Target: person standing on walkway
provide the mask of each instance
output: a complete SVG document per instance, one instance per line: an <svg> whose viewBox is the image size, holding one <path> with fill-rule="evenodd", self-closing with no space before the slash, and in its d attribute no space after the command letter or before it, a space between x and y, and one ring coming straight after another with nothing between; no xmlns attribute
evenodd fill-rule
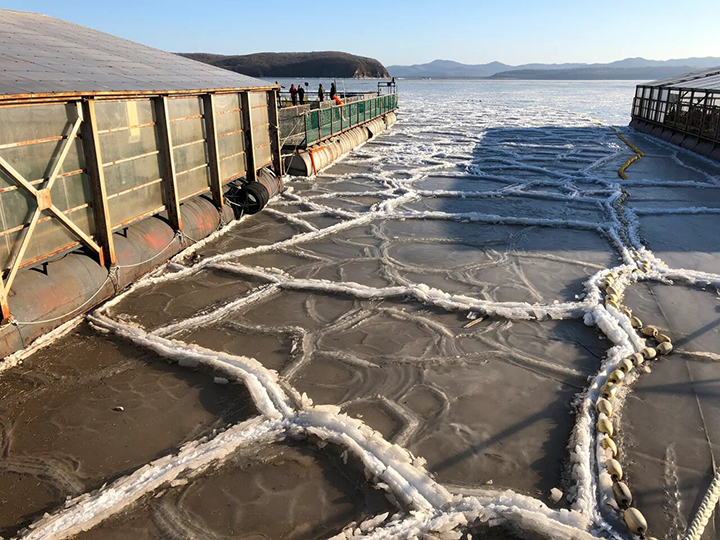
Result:
<svg viewBox="0 0 720 540"><path fill-rule="evenodd" d="M298 84L298 91L299 103L300 105L304 104L305 91L303 86L301 85L303 84Z"/></svg>
<svg viewBox="0 0 720 540"><path fill-rule="evenodd" d="M289 92L291 97L292 105L294 106L298 105L297 104L298 91L293 82L290 88Z"/></svg>
<svg viewBox="0 0 720 540"><path fill-rule="evenodd" d="M318 101L323 102L324 100L325 94L325 90L322 84L322 83L319 84L318 93Z"/></svg>
<svg viewBox="0 0 720 540"><path fill-rule="evenodd" d="M331 100L334 99L337 93L335 82L333 82L332 84L331 82L330 94L330 98Z"/></svg>

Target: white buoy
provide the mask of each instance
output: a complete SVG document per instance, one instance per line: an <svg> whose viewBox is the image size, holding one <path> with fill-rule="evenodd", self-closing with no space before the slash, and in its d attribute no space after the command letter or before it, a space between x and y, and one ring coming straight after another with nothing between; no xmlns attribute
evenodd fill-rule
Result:
<svg viewBox="0 0 720 540"><path fill-rule="evenodd" d="M618 451L617 446L613 439L609 437L605 437L600 440L601 447L608 450L612 453L613 458L617 456Z"/></svg>
<svg viewBox="0 0 720 540"><path fill-rule="evenodd" d="M601 398L597 401L596 407L597 411L604 414L608 417L612 417L613 409L612 404L607 399Z"/></svg>
<svg viewBox="0 0 720 540"><path fill-rule="evenodd" d="M645 359L652 359L656 357L657 353L656 349L649 347L647 347L643 349L642 348L641 353Z"/></svg>
<svg viewBox="0 0 720 540"><path fill-rule="evenodd" d="M613 493L616 501L619 506L624 509L629 508L632 503L632 494L630 490L626 484L622 482L615 482L612 487Z"/></svg>
<svg viewBox="0 0 720 540"><path fill-rule="evenodd" d="M616 459L610 459L605 462L605 466L608 473L614 481L620 481L623 477L623 473L622 468L620 464Z"/></svg>
<svg viewBox="0 0 720 540"><path fill-rule="evenodd" d="M633 368L634 366L632 361L628 359L623 359L618 363L617 368L621 371L626 374L630 372Z"/></svg>
<svg viewBox="0 0 720 540"><path fill-rule="evenodd" d="M654 337L658 335L659 331L656 327L649 325L642 328L642 332L645 336L650 337Z"/></svg>
<svg viewBox="0 0 720 540"><path fill-rule="evenodd" d="M642 321L638 318L633 316L633 317L630 318L630 321L633 328L642 328Z"/></svg>
<svg viewBox="0 0 720 540"><path fill-rule="evenodd" d="M608 418L605 415L601 414L599 420L598 418L597 426L598 432L606 434L610 437L612 437L614 429L612 424Z"/></svg>
<svg viewBox="0 0 720 540"><path fill-rule="evenodd" d="M659 335L655 336L655 340L659 343L667 342L671 342L671 338L668 336L664 334L657 334Z"/></svg>
<svg viewBox="0 0 720 540"><path fill-rule="evenodd" d="M617 391L617 387L614 383L610 382L606 382L601 389L601 394L604 398L609 399L613 398Z"/></svg>
<svg viewBox="0 0 720 540"><path fill-rule="evenodd" d="M659 354L664 355L668 354L673 350L673 346L671 342L661 342L656 348L656 350Z"/></svg>
<svg viewBox="0 0 720 540"><path fill-rule="evenodd" d="M628 527L633 534L640 535L644 535L647 530L647 523L645 518L641 512L635 508L627 508L624 513L624 519Z"/></svg>
<svg viewBox="0 0 720 540"><path fill-rule="evenodd" d="M623 381L625 377L625 373L619 369L615 369L608 377L608 381L612 382L616 384L617 384Z"/></svg>
<svg viewBox="0 0 720 540"><path fill-rule="evenodd" d="M628 359L632 361L635 366L639 366L643 363L645 359L643 355L639 353L635 353L628 358Z"/></svg>

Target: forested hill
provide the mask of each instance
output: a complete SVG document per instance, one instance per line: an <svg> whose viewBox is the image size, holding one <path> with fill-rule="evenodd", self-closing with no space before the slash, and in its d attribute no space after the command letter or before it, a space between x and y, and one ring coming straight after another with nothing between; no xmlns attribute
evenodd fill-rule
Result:
<svg viewBox="0 0 720 540"><path fill-rule="evenodd" d="M247 75L257 77L308 77L327 78L331 77L344 78L385 78L389 77L387 70L379 61L372 58L358 56L342 52L329 51L325 52L259 53L245 55L223 55L204 53L176 53L182 56Z"/></svg>

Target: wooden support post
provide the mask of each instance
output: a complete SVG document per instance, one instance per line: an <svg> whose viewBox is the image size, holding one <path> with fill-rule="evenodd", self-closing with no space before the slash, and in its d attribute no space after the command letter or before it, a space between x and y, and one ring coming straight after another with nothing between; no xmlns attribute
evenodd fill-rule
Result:
<svg viewBox="0 0 720 540"><path fill-rule="evenodd" d="M101 249L100 256L102 264L108 267L115 265L116 260L115 255L111 224L108 206L105 180L98 134L97 123L94 105L94 100L84 100L82 104L83 122L81 128L83 147L85 157L86 171L90 181L93 199L93 212L95 227L95 234L99 241Z"/></svg>
<svg viewBox="0 0 720 540"><path fill-rule="evenodd" d="M257 177L254 139L252 127L252 121L251 108L249 98L249 93L246 91L240 93L241 103L242 122L245 139L246 171L246 177L249 182L256 181Z"/></svg>
<svg viewBox="0 0 720 540"><path fill-rule="evenodd" d="M283 176L282 150L280 137L279 114L277 104L277 90L274 90L268 94L270 133L271 146L273 165L273 170L279 179Z"/></svg>
<svg viewBox="0 0 720 540"><path fill-rule="evenodd" d="M165 205L167 210L170 223L174 230L178 231L182 229L182 226L177 187L173 149L172 137L168 107L168 98L165 96L160 96L154 99L156 118L161 147L161 154L163 158L163 183L165 198Z"/></svg>
<svg viewBox="0 0 720 540"><path fill-rule="evenodd" d="M214 98L213 94L204 94L202 97L203 102L204 118L209 160L210 178L210 186L212 198L214 203L218 209L223 209L223 194L221 178L217 131L216 124Z"/></svg>
<svg viewBox="0 0 720 540"><path fill-rule="evenodd" d="M8 295L10 291L5 289L5 284L0 272L0 306L1 324L6 324L11 322L12 318L9 307L8 300Z"/></svg>

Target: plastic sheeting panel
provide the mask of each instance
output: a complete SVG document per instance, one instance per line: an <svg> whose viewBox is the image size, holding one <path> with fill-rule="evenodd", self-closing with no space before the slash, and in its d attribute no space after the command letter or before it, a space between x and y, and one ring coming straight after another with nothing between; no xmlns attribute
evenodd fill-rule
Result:
<svg viewBox="0 0 720 540"><path fill-rule="evenodd" d="M112 228L119 228L136 219L163 208L162 190L159 184L162 174L162 165L160 153L160 143L157 130L155 113L152 101L148 99L141 100L99 101L95 104L99 141L111 224Z"/></svg>
<svg viewBox="0 0 720 540"><path fill-rule="evenodd" d="M168 113L170 117L170 127L172 138L176 185L179 198L183 200L203 192L209 189L209 160L204 123L204 114L202 100L198 95L190 97L174 98L168 100Z"/></svg>
<svg viewBox="0 0 720 540"><path fill-rule="evenodd" d="M7 162L25 179L38 189L44 186L53 169L64 142L77 118L77 107L73 102L43 105L0 107L0 124L4 127L0 132L0 156ZM59 170L59 174L50 192L52 203L87 234L92 234L91 194L88 179L84 173L85 164L81 138L75 138L70 144L68 154ZM5 270L9 267L24 236L27 227L37 207L34 197L21 188L10 175L0 172L0 263ZM27 264L41 258L45 253L55 253L75 244L77 239L61 224L46 211L41 216L20 264Z"/></svg>
<svg viewBox="0 0 720 540"><path fill-rule="evenodd" d="M215 107L215 121L218 145L218 153L220 161L220 173L221 181L225 183L244 175L246 171L245 138L243 131L241 103L239 95L235 94L215 95L214 99Z"/></svg>

